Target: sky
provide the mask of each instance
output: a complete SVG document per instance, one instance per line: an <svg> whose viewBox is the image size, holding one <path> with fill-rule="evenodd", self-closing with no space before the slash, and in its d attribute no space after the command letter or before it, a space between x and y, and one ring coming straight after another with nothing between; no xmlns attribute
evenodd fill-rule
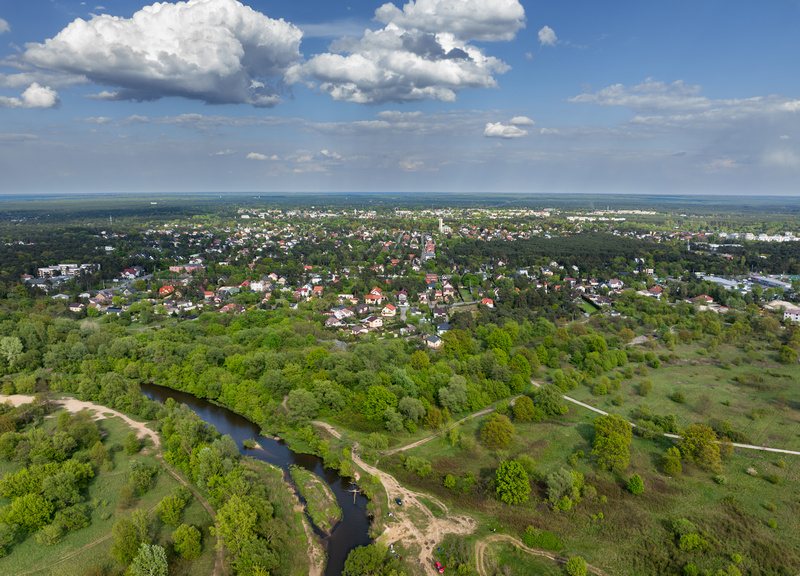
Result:
<svg viewBox="0 0 800 576"><path fill-rule="evenodd" d="M671 2L574 0L412 0L408 2L305 0L195 0L153 3L127 0L11 0L0 3L0 194L202 192L461 192L784 195L800 193L800 0L675 0Z"/></svg>

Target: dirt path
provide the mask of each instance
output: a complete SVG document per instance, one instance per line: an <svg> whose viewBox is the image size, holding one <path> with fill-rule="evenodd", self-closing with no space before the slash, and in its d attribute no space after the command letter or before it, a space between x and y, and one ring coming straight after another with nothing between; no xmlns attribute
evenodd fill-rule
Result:
<svg viewBox="0 0 800 576"><path fill-rule="evenodd" d="M383 452L384 455L389 455L414 448L426 443L435 438L441 436L453 428L467 421L490 413L496 410L496 407L490 407L477 412L476 412L465 417L446 427L434 434L410 444ZM509 406L513 406L515 401L520 396L516 396L509 401Z"/></svg>
<svg viewBox="0 0 800 576"><path fill-rule="evenodd" d="M737 443L730 443L733 447L738 448L761 451L800 456L800 451L796 451L769 447ZM561 396L567 401L602 415L608 415L609 413L567 396ZM681 439L682 437L678 435L667 433L663 433L664 437L675 439ZM541 387L543 383L534 381L530 381L534 386ZM628 422L632 427L637 428L636 423Z"/></svg>
<svg viewBox="0 0 800 576"><path fill-rule="evenodd" d="M153 430L147 427L145 423L135 421L123 414L110 408L73 398L65 398L52 401L73 413L85 409L96 414L94 419L100 419L104 417L108 414L121 418L127 425L133 428L139 438L147 438L151 439L156 449L160 448L160 439L157 433ZM18 406L22 404L29 403L34 401L34 396L20 395L0 395L0 402L10 401L14 406Z"/></svg>
<svg viewBox="0 0 800 576"><path fill-rule="evenodd" d="M547 551L528 547L518 539L508 535L502 534L493 534L476 543L476 568L480 576L487 576L485 565L485 554L488 547L493 543L504 541L513 544L523 551L529 554L546 558L555 562L562 564L567 563L567 558L552 553ZM586 565L589 572L598 576L608 576L601 570L591 565Z"/></svg>
<svg viewBox="0 0 800 576"><path fill-rule="evenodd" d="M94 419L101 419L110 415L120 418L137 433L138 438L150 438L157 452L156 457L167 472L192 493L210 515L212 521L216 519L216 515L213 509L199 493L177 473L168 466L159 451L160 445L160 439L156 431L146 427L145 423L138 422L115 410L104 406L72 398L54 400L54 403L72 412L77 412L84 409L95 413ZM215 565L211 576L224 576L224 549L218 545L215 560ZM10 401L15 406L35 401L34 396L18 395L0 395L0 402ZM109 534L63 557L59 563L78 554L84 550L110 538Z"/></svg>

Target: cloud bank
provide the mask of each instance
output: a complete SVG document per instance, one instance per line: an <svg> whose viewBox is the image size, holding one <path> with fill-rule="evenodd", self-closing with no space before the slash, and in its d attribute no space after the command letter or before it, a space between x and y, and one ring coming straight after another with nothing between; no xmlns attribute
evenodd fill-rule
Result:
<svg viewBox="0 0 800 576"><path fill-rule="evenodd" d="M7 21L1 18L0 19L0 34L2 34L10 31L10 26Z"/></svg>
<svg viewBox="0 0 800 576"><path fill-rule="evenodd" d="M112 99L155 100L168 96L180 96L210 103L239 103L262 107L270 107L280 103L279 88L285 70L301 58L299 48L302 32L295 26L282 20L274 20L234 0L190 0L173 4L163 2L144 7L129 19L106 15L96 15L89 20L77 19L56 35L42 44L28 44L22 58L26 62L47 70L81 75L98 84L121 88L101 95Z"/></svg>
<svg viewBox="0 0 800 576"><path fill-rule="evenodd" d="M414 101L426 99L454 101L458 91L470 88L491 88L497 85L494 75L503 73L511 68L499 59L485 55L482 49L470 44L470 40L493 41L512 40L517 31L524 26L524 10L517 0L413 0L400 9L388 2L376 10L376 19L386 25L380 30L366 30L361 39L344 38L332 44L328 53L316 55L306 62L292 67L286 76L289 83L306 82L311 86L318 86L336 100L368 104L374 103Z"/></svg>

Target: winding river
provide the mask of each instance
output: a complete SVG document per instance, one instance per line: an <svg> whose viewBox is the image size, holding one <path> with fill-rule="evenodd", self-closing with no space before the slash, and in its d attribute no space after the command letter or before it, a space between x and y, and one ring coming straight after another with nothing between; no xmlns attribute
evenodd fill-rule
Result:
<svg viewBox="0 0 800 576"><path fill-rule="evenodd" d="M350 492L354 488L349 480L340 476L335 470L324 467L322 459L312 455L294 453L282 441L262 436L258 426L230 410L183 392L156 385L142 383L141 388L144 395L162 403L168 398L187 405L206 422L212 425L222 434L228 434L234 439L241 453L277 466L285 470L292 464L305 468L322 478L332 490L342 510L343 518L334 528L329 537L324 539L327 547L328 559L325 576L339 576L342 572L345 560L350 551L356 547L369 544L369 522L366 510L368 500L361 494ZM253 438L264 450L248 450L243 448L243 441Z"/></svg>

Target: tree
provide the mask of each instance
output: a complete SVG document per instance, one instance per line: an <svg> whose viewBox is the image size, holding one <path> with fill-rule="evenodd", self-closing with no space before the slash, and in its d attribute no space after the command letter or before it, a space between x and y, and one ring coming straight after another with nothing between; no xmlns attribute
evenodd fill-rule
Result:
<svg viewBox="0 0 800 576"><path fill-rule="evenodd" d="M399 401L398 410L411 420L417 423L425 414L425 408L422 402L416 398L404 397Z"/></svg>
<svg viewBox="0 0 800 576"><path fill-rule="evenodd" d="M780 347L778 354L778 361L785 364L798 364L798 352L789 346L784 345Z"/></svg>
<svg viewBox="0 0 800 576"><path fill-rule="evenodd" d="M112 529L112 535L114 540L110 552L111 556L117 560L120 564L129 565L137 555L141 544L136 530L133 523L130 519L124 517L117 520Z"/></svg>
<svg viewBox="0 0 800 576"><path fill-rule="evenodd" d="M19 337L13 336L7 336L0 339L0 355L4 356L8 363L12 367L22 354L23 349L23 345Z"/></svg>
<svg viewBox="0 0 800 576"><path fill-rule="evenodd" d="M721 456L716 434L713 429L706 425L698 424L693 424L683 431L681 443L679 443L680 451L684 458L693 461L702 468L717 472L721 471Z"/></svg>
<svg viewBox="0 0 800 576"><path fill-rule="evenodd" d="M526 501L531 490L528 475L521 463L514 461L502 461L497 469L495 478L496 490L502 501L508 504L517 504Z"/></svg>
<svg viewBox="0 0 800 576"><path fill-rule="evenodd" d="M161 501L156 508L156 511L161 519L164 523L173 526L177 526L180 522L184 507L186 503L184 500L174 496L168 496L161 500Z"/></svg>
<svg viewBox="0 0 800 576"><path fill-rule="evenodd" d="M514 401L513 410L514 420L521 422L537 422L542 419L542 415L533 402L528 396L521 396Z"/></svg>
<svg viewBox="0 0 800 576"><path fill-rule="evenodd" d="M534 399L535 404L548 416L554 416L566 414L569 410L563 397L561 389L556 385L551 383L543 386L537 390Z"/></svg>
<svg viewBox="0 0 800 576"><path fill-rule="evenodd" d="M632 428L629 423L617 415L610 414L602 416L594 421L595 436L593 445L594 449L592 453L598 457L598 464L600 468L621 471L627 468L630 457L629 447L631 443Z"/></svg>
<svg viewBox="0 0 800 576"><path fill-rule="evenodd" d="M514 436L514 427L508 417L494 412L485 422L481 430L481 440L489 449L503 449L509 446Z"/></svg>
<svg viewBox="0 0 800 576"><path fill-rule="evenodd" d="M348 554L342 573L343 576L377 576L380 572L384 561L385 553L377 544L369 544L371 545L357 547Z"/></svg>
<svg viewBox="0 0 800 576"><path fill-rule="evenodd" d="M130 432L126 437L123 444L126 454L132 455L136 453L140 450L141 446L140 440L135 432Z"/></svg>
<svg viewBox="0 0 800 576"><path fill-rule="evenodd" d="M228 501L219 511L216 522L216 532L229 550L238 556L247 540L254 536L257 519L257 512L250 504L237 494L233 494Z"/></svg>
<svg viewBox="0 0 800 576"><path fill-rule="evenodd" d="M90 455L90 459L95 465L99 467L103 465L103 464L111 458L108 451L102 443L101 441L97 441L93 446Z"/></svg>
<svg viewBox="0 0 800 576"><path fill-rule="evenodd" d="M289 415L292 419L304 421L315 417L319 408L319 404L314 396L310 391L302 389L296 389L289 392L286 403Z"/></svg>
<svg viewBox="0 0 800 576"><path fill-rule="evenodd" d="M680 451L674 446L669 448L664 458L662 467L665 474L669 476L680 476L682 472L681 458Z"/></svg>
<svg viewBox="0 0 800 576"><path fill-rule="evenodd" d="M414 352L411 356L410 361L411 366L416 370L421 370L426 369L430 367L430 361L426 353L422 349Z"/></svg>
<svg viewBox="0 0 800 576"><path fill-rule="evenodd" d="M578 556L574 556L569 558L565 566L566 573L570 576L586 576L587 572L587 566L586 562L582 557Z"/></svg>
<svg viewBox="0 0 800 576"><path fill-rule="evenodd" d="M201 534L197 528L182 523L173 533L173 538L175 545L175 551L184 559L190 561L198 557L202 553Z"/></svg>
<svg viewBox="0 0 800 576"><path fill-rule="evenodd" d="M21 528L32 532L37 530L48 524L54 509L53 504L46 498L40 494L28 493L14 499L10 505L0 511L3 521L10 525L17 525Z"/></svg>
<svg viewBox="0 0 800 576"><path fill-rule="evenodd" d="M628 491L635 495L643 494L644 490L644 484L642 479L640 475L634 474L628 482L627 487Z"/></svg>
<svg viewBox="0 0 800 576"><path fill-rule="evenodd" d="M168 565L165 551L163 547L156 545L150 545L142 543L138 553L130 567L130 571L133 576L168 576Z"/></svg>

